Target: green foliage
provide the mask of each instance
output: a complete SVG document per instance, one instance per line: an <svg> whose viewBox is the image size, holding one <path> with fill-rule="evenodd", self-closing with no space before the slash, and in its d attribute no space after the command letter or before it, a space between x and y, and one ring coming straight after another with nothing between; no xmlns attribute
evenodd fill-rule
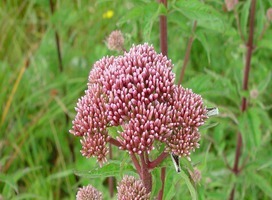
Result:
<svg viewBox="0 0 272 200"><path fill-rule="evenodd" d="M124 174L137 174L126 152L120 152L117 148L113 148L113 161L100 168L94 158L86 159L80 155L80 140L68 133L75 114L74 108L79 97L84 93L89 72L94 62L104 56L118 54L108 50L104 41L111 31L121 29L125 36L125 46L127 50L131 45L146 42L151 43L159 52L159 15L167 15L168 23L168 57L173 61L177 84L189 37L194 37L189 61L182 85L202 95L207 107L219 107L220 116L209 119L201 130L202 136L199 149L191 155L192 162L181 158L182 173L176 173L169 157L160 166L152 171L153 183L152 198L157 195L161 187L160 168L167 167L164 199L226 199L230 193L233 185L236 184L236 199L271 199L272 190L271 131L272 106L271 95L272 88L271 79L272 71L271 67L272 29L265 16L267 9L272 6L271 1L257 1L255 25L254 43L249 80L248 91L242 91L243 73L247 46L249 18L251 0L240 1L233 11L227 12L222 1L177 0L168 2L167 8L151 0L129 1L55 1L55 12L51 14L49 1L33 0L24 2L11 0L0 3L0 113L0 198L9 199L74 199L78 187L90 184L102 191L105 199L110 199L106 177L114 175L119 181ZM243 136L243 147L239 165L244 167L237 178L228 168L229 164L232 168L235 158L236 136L239 131ZM60 72L55 40L55 31L59 34L64 71ZM190 173L196 166L201 172L202 180L198 183L193 183ZM248 98L248 109L242 113L240 108L242 97ZM116 137L121 127L112 127L109 131L112 136ZM114 16L108 17L104 14L111 10ZM160 152L151 152L151 158L156 157ZM197 21L196 31L192 32L192 26ZM240 32L237 26L237 20L240 25ZM29 66L25 64L28 60Z"/></svg>

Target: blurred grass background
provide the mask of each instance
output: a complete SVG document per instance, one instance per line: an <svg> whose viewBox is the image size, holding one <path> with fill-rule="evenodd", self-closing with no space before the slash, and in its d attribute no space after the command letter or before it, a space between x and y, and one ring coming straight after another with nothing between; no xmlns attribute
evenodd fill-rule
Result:
<svg viewBox="0 0 272 200"><path fill-rule="evenodd" d="M132 45L145 42L151 43L159 52L159 25L158 16L162 11L155 2L147 0L110 1L102 0L83 1L79 0L69 1L58 0L54 2L55 11L51 14L49 0L35 0L23 1L9 0L0 3L0 119L0 192L3 199L74 199L78 186L91 183L104 193L105 199L109 199L106 180L102 178L90 180L75 176L73 170L88 170L97 165L95 159L86 159L81 156L79 139L68 133L75 113L74 108L78 99L84 92L89 71L95 61L106 55L117 55L117 52L110 52L105 45L105 40L112 30L120 29L124 33L126 41L126 49ZM255 42L256 48L253 54L249 85L249 92L241 92L243 75L244 60L246 48L238 33L233 13L226 12L223 1L206 0L206 4L213 6L220 14L221 24L206 24L200 23L196 30L189 64L185 74L183 85L202 95L208 107L219 106L220 116L209 121L211 125L219 123L208 130L202 129L201 148L192 155L193 162L201 169L203 178L198 191L204 199L225 199L230 192L232 183L236 183L238 188L237 199L269 199L272 181L271 139L272 93L271 77L272 49L272 29L269 25L262 39L258 40L266 23L265 12L272 5L271 1L258 1L256 17ZM191 35L193 21L178 11L178 1L169 1L168 22L168 33L169 57L175 65L174 70L178 78L182 64L188 39ZM240 130L245 138L242 160L246 162L245 169L239 177L234 177L227 167L228 163L232 165L235 153L236 134ZM248 0L240 1L237 11L240 17L243 34L247 37ZM176 191L176 197L183 193L184 199L191 199L188 190L181 181L175 183L180 190ZM60 40L63 71L60 70L55 37L56 31ZM248 112L241 114L240 107L242 95L250 99ZM121 158L128 159L125 154L121 154ZM168 179L169 185L172 179Z"/></svg>

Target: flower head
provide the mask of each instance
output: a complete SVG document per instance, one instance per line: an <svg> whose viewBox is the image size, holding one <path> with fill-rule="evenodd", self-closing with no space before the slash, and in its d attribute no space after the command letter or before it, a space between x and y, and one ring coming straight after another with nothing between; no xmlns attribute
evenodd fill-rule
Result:
<svg viewBox="0 0 272 200"><path fill-rule="evenodd" d="M146 189L144 186L142 181L141 180L137 180L135 177L126 175L118 185L117 188L118 193L117 195L117 199L120 200L149 200L150 198L150 193L147 193Z"/></svg>
<svg viewBox="0 0 272 200"><path fill-rule="evenodd" d="M102 193L92 186L90 185L86 186L81 187L83 188L79 188L79 189L76 196L76 200L102 200Z"/></svg>
<svg viewBox="0 0 272 200"><path fill-rule="evenodd" d="M228 11L232 11L234 8L237 3L238 5L238 0L225 0L225 3Z"/></svg>
<svg viewBox="0 0 272 200"><path fill-rule="evenodd" d="M198 127L202 125L207 118L207 111L203 104L201 96L194 93L190 90L174 84L174 80L175 76L172 70L173 65L167 57L157 53L152 45L144 44L134 46L122 56L114 57L105 57L95 63L89 75L88 88L83 97L79 101L76 108L77 114L73 123L72 134L83 137L81 141L83 147L81 152L84 156L89 157L93 156L97 157L100 164L106 161L107 148L106 143L110 138L107 131L107 126L121 126L122 130L116 138L119 141L120 149L128 151L130 153L142 154L144 152L148 153L154 149L154 142L157 141L166 144L166 150L173 153L178 156L185 156L189 158L190 152L199 146L198 142L200 137Z"/></svg>
<svg viewBox="0 0 272 200"><path fill-rule="evenodd" d="M76 108L77 114L73 122L73 126L71 131L70 129L70 133L74 134L74 135L83 137L82 141L81 139L82 148L81 152L83 156L90 157L95 156L100 164L100 167L106 160L106 156L108 152L108 148L106 146L106 139L107 137L106 126L108 122L105 115L105 100L101 88L98 84L93 84L89 86L88 90L85 91L85 95L81 98L79 100Z"/></svg>
<svg viewBox="0 0 272 200"><path fill-rule="evenodd" d="M122 32L120 30L116 30L112 32L111 33L107 39L107 45L110 50L122 51L124 48L124 38Z"/></svg>

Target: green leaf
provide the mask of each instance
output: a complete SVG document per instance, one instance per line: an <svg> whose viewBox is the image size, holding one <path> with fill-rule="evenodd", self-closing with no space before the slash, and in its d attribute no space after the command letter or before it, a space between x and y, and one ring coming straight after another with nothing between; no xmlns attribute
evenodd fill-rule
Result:
<svg viewBox="0 0 272 200"><path fill-rule="evenodd" d="M175 84L179 84L178 83L180 76L181 71L183 63L183 60L180 60L174 65L173 70L173 71L175 75Z"/></svg>
<svg viewBox="0 0 272 200"><path fill-rule="evenodd" d="M157 167L153 170L152 171L152 187L151 200L152 198L157 196L162 186L161 177L160 178L161 168Z"/></svg>
<svg viewBox="0 0 272 200"><path fill-rule="evenodd" d="M220 32L224 32L225 28L224 20L223 19L222 15L210 6L203 3L197 0L179 0L174 6L175 9L191 20L196 20L198 23L198 25L206 29L208 29Z"/></svg>
<svg viewBox="0 0 272 200"><path fill-rule="evenodd" d="M269 72L267 75L267 76L264 80L260 82L258 86L258 90L260 93L265 92L266 92L266 90L271 80L272 72Z"/></svg>
<svg viewBox="0 0 272 200"><path fill-rule="evenodd" d="M17 193L19 192L17 184L15 182L11 176L0 173L0 182L2 182L9 186L11 188Z"/></svg>
<svg viewBox="0 0 272 200"><path fill-rule="evenodd" d="M265 178L257 173L255 171L255 173L251 171L250 170L247 174L247 176L249 180L251 183L251 184L255 185L261 190L268 196L271 198L272 198L272 188L271 184L267 181L267 178Z"/></svg>
<svg viewBox="0 0 272 200"><path fill-rule="evenodd" d="M251 2L251 0L247 0L246 3L245 2L242 8L241 15L241 27L243 35L246 37L248 24L249 13Z"/></svg>
<svg viewBox="0 0 272 200"><path fill-rule="evenodd" d="M197 38L203 46L206 52L209 64L211 63L210 56L210 47L208 41L207 43L207 39L205 33L202 31L196 31L196 33L195 33Z"/></svg>
<svg viewBox="0 0 272 200"><path fill-rule="evenodd" d="M260 117L258 113L259 113L258 109L254 108L249 108L249 109L245 111L239 119L239 128L245 142L247 148L250 150L253 148L259 147L261 143L261 135L262 133L260 129L261 121Z"/></svg>
<svg viewBox="0 0 272 200"><path fill-rule="evenodd" d="M187 175L182 169L180 173L178 173L174 170L169 168L167 168L166 176L165 180L164 197L163 199L171 199L175 196L176 184L181 181L185 183L191 195L191 199L196 200L197 198L197 194L194 187L191 182L189 177Z"/></svg>
<svg viewBox="0 0 272 200"><path fill-rule="evenodd" d="M178 174L177 173L174 169L168 168L167 167L165 179L164 194L164 198L162 199L172 199L175 195L175 186L177 183L179 179L177 177Z"/></svg>
<svg viewBox="0 0 272 200"><path fill-rule="evenodd" d="M152 32L153 23L158 20L158 16L161 15L166 15L167 11L163 4L159 4L156 2L152 2L154 3L149 3L142 6L137 6L127 12L127 14L121 18L117 24L119 26L125 23L129 23L132 21L136 22L135 21L140 19L143 20L145 25L143 29L144 38L148 41L150 38L151 30Z"/></svg>
<svg viewBox="0 0 272 200"><path fill-rule="evenodd" d="M191 198L192 200L196 200L197 198L197 194L195 189L190 180L190 179L182 169L181 172L179 174L182 178L183 182L184 180L186 184L188 189L189 189L190 195L191 193Z"/></svg>
<svg viewBox="0 0 272 200"><path fill-rule="evenodd" d="M74 172L77 176L81 176L85 178L91 178L106 177L115 176L119 176L124 173L135 173L133 166L127 163L124 163L120 161L111 161L109 162L100 168L99 166L98 168L88 171L89 172L84 172L74 171Z"/></svg>
<svg viewBox="0 0 272 200"><path fill-rule="evenodd" d="M26 167L28 168L18 170L14 175L13 177L15 181L17 181L27 174L34 171L40 170L43 168L40 166L36 166L38 167L31 167L33 168Z"/></svg>
<svg viewBox="0 0 272 200"><path fill-rule="evenodd" d="M113 126L111 127L107 127L108 132L109 136L113 137L111 138L116 138L119 134L119 132L123 132L122 126Z"/></svg>
<svg viewBox="0 0 272 200"><path fill-rule="evenodd" d="M63 171L56 173L52 174L49 176L47 178L48 181L55 180L53 179L58 179L66 177L72 174L73 174L73 170L65 170L67 171Z"/></svg>

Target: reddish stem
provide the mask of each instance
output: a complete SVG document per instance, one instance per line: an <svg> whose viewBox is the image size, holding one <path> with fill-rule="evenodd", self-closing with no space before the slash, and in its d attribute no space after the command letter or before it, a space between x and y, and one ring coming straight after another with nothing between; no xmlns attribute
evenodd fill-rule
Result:
<svg viewBox="0 0 272 200"><path fill-rule="evenodd" d="M160 18L160 45L161 51L163 55L167 56L168 52L167 34L167 17L165 15L161 15ZM159 2L164 4L164 5L167 9L167 0L160 0Z"/></svg>
<svg viewBox="0 0 272 200"><path fill-rule="evenodd" d="M160 15L160 45L161 51L164 56L167 56L168 52L167 34L167 17L162 15L161 17ZM158 200L161 200L163 195L164 190L164 186L165 178L166 169L164 166L161 170L161 175L162 187L160 191L158 196ZM159 0L159 1L161 4L162 2L167 9L167 0Z"/></svg>
<svg viewBox="0 0 272 200"><path fill-rule="evenodd" d="M115 139L110 137L108 140L109 143L118 147L122 146L121 145L121 143Z"/></svg>
<svg viewBox="0 0 272 200"><path fill-rule="evenodd" d="M161 175L162 187L158 195L158 200L162 200L163 198L164 191L165 181L166 168L164 166L161 170Z"/></svg>
<svg viewBox="0 0 272 200"><path fill-rule="evenodd" d="M131 153L133 154L130 154L131 160L132 160L137 171L140 176L141 174L141 167L139 163L137 158L136 158L135 154Z"/></svg>
<svg viewBox="0 0 272 200"><path fill-rule="evenodd" d="M109 189L110 197L112 198L114 195L114 182L113 177L109 177L108 179ZM112 144L109 144L109 157L111 161L113 157L112 152Z"/></svg>
<svg viewBox="0 0 272 200"><path fill-rule="evenodd" d="M248 82L250 69L252 53L254 49L253 43L254 37L254 20L255 16L256 0L252 0L251 3L250 17L249 26L249 36L247 44L247 48L246 61L244 69L243 89L245 91L249 90L248 89ZM232 170L235 175L236 175L240 172L239 165L239 161L240 159L243 142L241 133L239 132L237 136L237 141L235 159L234 165ZM241 110L243 113L247 108L247 100L244 96L242 99ZM229 199L233 200L235 195L235 185L234 185L231 192Z"/></svg>
<svg viewBox="0 0 272 200"><path fill-rule="evenodd" d="M162 152L157 158L149 163L148 166L149 169L152 169L158 166L169 154L170 153Z"/></svg>
<svg viewBox="0 0 272 200"><path fill-rule="evenodd" d="M143 152L140 156L142 166L141 171L141 178L146 189L147 189L147 193L151 192L152 188L152 176L149 170L146 162L145 161L144 155Z"/></svg>

